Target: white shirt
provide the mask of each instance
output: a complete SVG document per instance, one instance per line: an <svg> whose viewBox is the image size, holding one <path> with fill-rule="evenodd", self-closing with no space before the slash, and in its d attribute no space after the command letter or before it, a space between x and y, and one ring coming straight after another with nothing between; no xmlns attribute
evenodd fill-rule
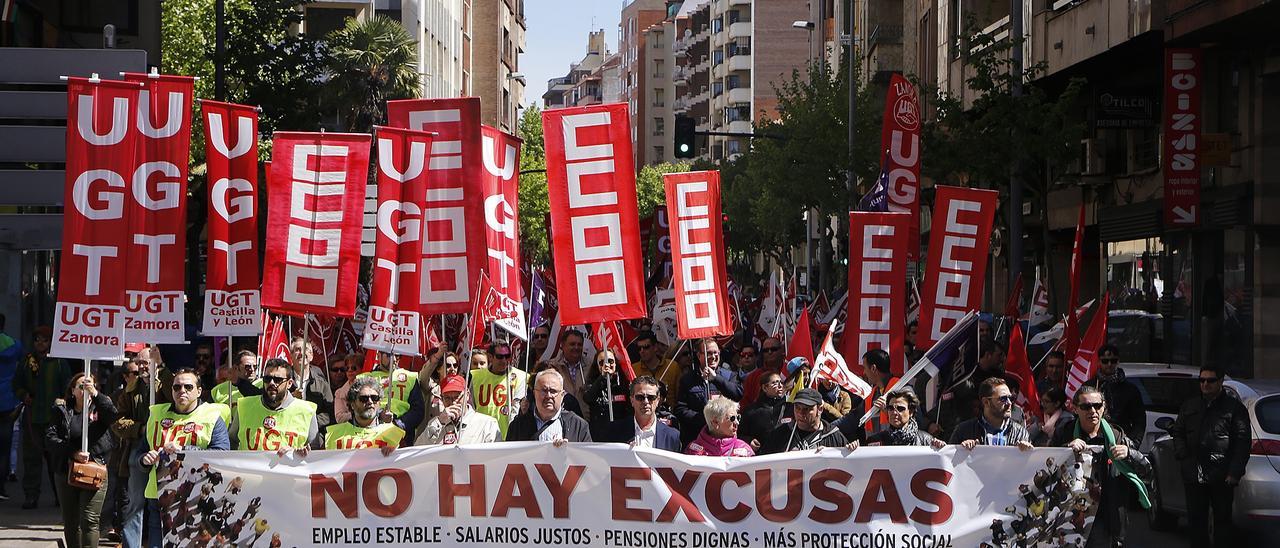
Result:
<svg viewBox="0 0 1280 548"><path fill-rule="evenodd" d="M641 427L638 422L633 419L635 426L635 436L632 444L637 447L655 448L655 444L658 420L655 416L647 428Z"/></svg>
<svg viewBox="0 0 1280 548"><path fill-rule="evenodd" d="M539 441L552 441L563 438L563 434L562 423L560 419L564 409L560 409L555 416L546 421L541 419L535 410L533 413L536 428L540 430L538 437Z"/></svg>

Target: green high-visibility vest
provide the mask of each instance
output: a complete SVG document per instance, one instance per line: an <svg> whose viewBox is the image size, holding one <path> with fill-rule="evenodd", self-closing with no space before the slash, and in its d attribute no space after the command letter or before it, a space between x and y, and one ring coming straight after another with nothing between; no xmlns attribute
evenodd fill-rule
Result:
<svg viewBox="0 0 1280 548"><path fill-rule="evenodd" d="M404 430L394 424L388 423L375 425L368 427L361 427L351 422L330 425L326 431L325 449L356 449L376 447L398 447L405 434Z"/></svg>
<svg viewBox="0 0 1280 548"><path fill-rule="evenodd" d="M294 398L290 404L279 410L269 410L262 402L262 396L250 396L239 401L236 412L237 423L235 435L237 437L239 450L274 451L284 446L298 448L307 446L310 423L316 418L317 405L312 402Z"/></svg>
<svg viewBox="0 0 1280 548"><path fill-rule="evenodd" d="M226 405L211 403L201 403L189 413L184 414L173 411L170 402L150 406L148 419L145 430L146 439L151 450L160 450L170 442L181 448L192 447L203 449L208 447L218 419L223 418L225 423L230 412ZM153 499L158 497L156 466L150 469L149 478L144 494L146 498Z"/></svg>
<svg viewBox="0 0 1280 548"><path fill-rule="evenodd" d="M389 400L387 409L396 417L402 416L410 407L408 400L418 381L418 376L416 372L401 369L397 369L393 380L389 378L389 371L373 371L362 373L357 377L369 377L379 379Z"/></svg>

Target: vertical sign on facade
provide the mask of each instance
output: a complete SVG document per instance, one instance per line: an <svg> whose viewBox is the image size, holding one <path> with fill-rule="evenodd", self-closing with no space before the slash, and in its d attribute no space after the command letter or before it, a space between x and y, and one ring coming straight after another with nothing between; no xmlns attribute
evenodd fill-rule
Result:
<svg viewBox="0 0 1280 548"><path fill-rule="evenodd" d="M1166 49L1162 165L1164 177L1164 223L1170 227L1192 227L1199 224L1200 182L1201 93L1202 53L1198 48Z"/></svg>

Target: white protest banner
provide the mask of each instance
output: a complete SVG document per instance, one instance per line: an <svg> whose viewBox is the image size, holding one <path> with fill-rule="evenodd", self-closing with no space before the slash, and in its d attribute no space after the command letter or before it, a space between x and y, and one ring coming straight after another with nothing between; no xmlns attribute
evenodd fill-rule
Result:
<svg viewBox="0 0 1280 548"><path fill-rule="evenodd" d="M161 467L159 485L166 544L195 545L202 538L213 544L249 546L401 546L406 545L520 547L536 545L648 548L899 546L923 548L976 547L997 537L1023 536L1028 546L1073 546L1086 539L1096 505L1090 500L1081 468L1070 448L1039 448L1024 452L1014 448L981 446L971 451L953 445L938 451L925 447L864 447L850 454L842 449L748 458L695 457L616 444L572 444L558 448L549 443L528 442L464 446L403 447L384 457L379 450L312 451L304 460L250 452L192 451Z"/></svg>

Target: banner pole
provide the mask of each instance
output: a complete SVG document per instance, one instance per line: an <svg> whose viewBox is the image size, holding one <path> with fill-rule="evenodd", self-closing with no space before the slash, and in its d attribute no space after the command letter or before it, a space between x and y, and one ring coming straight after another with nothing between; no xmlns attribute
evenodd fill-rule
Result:
<svg viewBox="0 0 1280 548"><path fill-rule="evenodd" d="M80 450L82 452L88 453L88 442L90 410L91 401L89 395L82 388L81 393L82 404L81 408L82 416L82 428ZM89 359L84 359L84 376L81 381L83 384L83 379L88 379L92 382L91 364ZM62 504L73 504L69 501L63 501Z"/></svg>
<svg viewBox="0 0 1280 548"><path fill-rule="evenodd" d="M149 370L148 376L149 376L148 388L149 396L149 405L153 407L156 403L156 391L157 369L159 366L159 361L157 358L159 354L155 349L155 344L148 346L151 350L151 362L148 368Z"/></svg>
<svg viewBox="0 0 1280 548"><path fill-rule="evenodd" d="M227 340L227 354L228 378L227 382L228 386L227 392L228 396L228 406L234 409L235 404L234 391L234 386L231 381L231 375L237 373L232 369L234 366L233 358L234 352L233 336L228 335Z"/></svg>

